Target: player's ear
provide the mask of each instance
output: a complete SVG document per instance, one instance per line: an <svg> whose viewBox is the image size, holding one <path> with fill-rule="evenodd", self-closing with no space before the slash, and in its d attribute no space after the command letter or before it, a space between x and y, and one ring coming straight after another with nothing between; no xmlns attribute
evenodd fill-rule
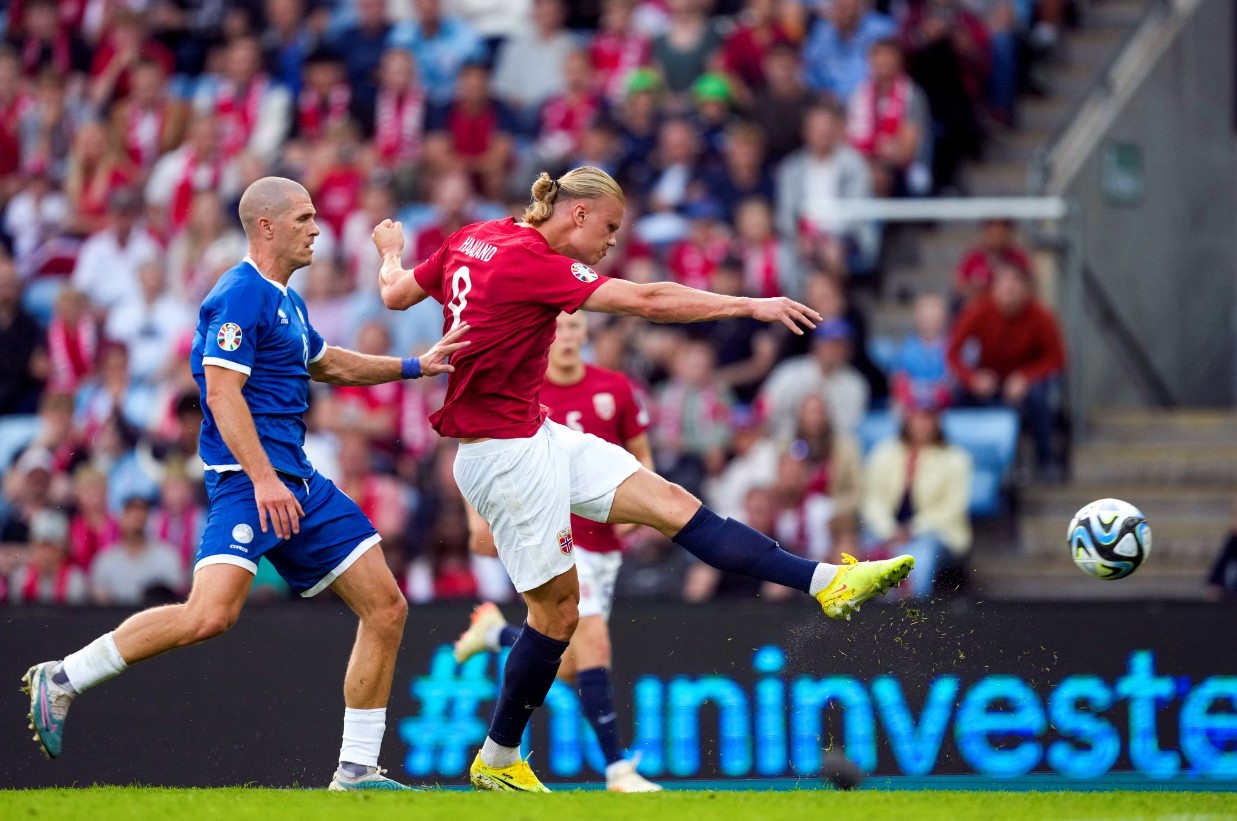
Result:
<svg viewBox="0 0 1237 821"><path fill-rule="evenodd" d="M574 222L577 227L582 227L584 223L587 212L587 205L582 201L578 201L573 207L573 212Z"/></svg>

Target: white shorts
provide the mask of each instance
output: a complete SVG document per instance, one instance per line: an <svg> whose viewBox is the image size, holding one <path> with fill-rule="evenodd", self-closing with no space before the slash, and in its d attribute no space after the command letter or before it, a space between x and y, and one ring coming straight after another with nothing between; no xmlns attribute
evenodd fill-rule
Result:
<svg viewBox="0 0 1237 821"><path fill-rule="evenodd" d="M532 438L496 439L460 445L454 464L454 476L464 497L490 525L498 553L517 591L529 591L568 571L575 562L570 522L572 513L594 521L606 522L618 486L641 468L639 462L623 448L547 420Z"/></svg>
<svg viewBox="0 0 1237 821"><path fill-rule="evenodd" d="M578 611L581 618L589 616L599 616L608 623L612 608L615 585L622 562L622 551L596 552L581 548L576 548L576 563L580 592Z"/></svg>

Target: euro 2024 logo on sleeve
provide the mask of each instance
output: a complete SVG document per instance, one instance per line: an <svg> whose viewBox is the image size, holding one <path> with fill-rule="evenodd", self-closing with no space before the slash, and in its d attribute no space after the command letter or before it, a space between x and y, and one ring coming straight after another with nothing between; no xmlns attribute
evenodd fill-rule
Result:
<svg viewBox="0 0 1237 821"><path fill-rule="evenodd" d="M574 262L571 267L571 273L580 281L586 283L590 283L597 280L598 274L588 266L579 262Z"/></svg>
<svg viewBox="0 0 1237 821"><path fill-rule="evenodd" d="M242 330L237 324L228 322L222 325L219 330L217 338L217 344L223 350L229 352L235 351L240 346L242 339Z"/></svg>

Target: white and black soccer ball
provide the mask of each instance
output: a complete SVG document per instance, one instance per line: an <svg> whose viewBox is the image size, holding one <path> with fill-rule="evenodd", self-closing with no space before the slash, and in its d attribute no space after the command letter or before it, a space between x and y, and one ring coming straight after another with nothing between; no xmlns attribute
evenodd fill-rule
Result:
<svg viewBox="0 0 1237 821"><path fill-rule="evenodd" d="M1071 556L1082 571L1098 579L1113 580L1130 576L1143 562L1149 553L1152 542L1151 530L1142 512L1131 504L1117 499L1100 499L1081 508L1070 523L1067 537Z"/></svg>

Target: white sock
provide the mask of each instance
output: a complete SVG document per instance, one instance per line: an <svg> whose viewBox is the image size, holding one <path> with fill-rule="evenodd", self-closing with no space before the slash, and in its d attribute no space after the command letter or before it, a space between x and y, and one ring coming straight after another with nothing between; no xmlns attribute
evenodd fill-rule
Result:
<svg viewBox="0 0 1237 821"><path fill-rule="evenodd" d="M810 585L809 594L813 596L826 589L836 576L838 569L837 565L822 562L817 564Z"/></svg>
<svg viewBox="0 0 1237 821"><path fill-rule="evenodd" d="M345 762L370 767L376 767L385 730L386 718L386 708L370 709L345 708L343 739L339 759L341 763Z"/></svg>
<svg viewBox="0 0 1237 821"><path fill-rule="evenodd" d="M480 754L482 762L488 766L501 769L513 765L521 759L519 747L505 747L498 744L487 735Z"/></svg>
<svg viewBox="0 0 1237 821"><path fill-rule="evenodd" d="M504 624L495 624L488 628L485 634L484 639L487 648L496 653L501 651L501 636L503 629L508 625Z"/></svg>
<svg viewBox="0 0 1237 821"><path fill-rule="evenodd" d="M105 634L78 651L70 654L63 661L63 670L74 690L80 693L123 672L128 666L121 655L115 642L112 632Z"/></svg>

